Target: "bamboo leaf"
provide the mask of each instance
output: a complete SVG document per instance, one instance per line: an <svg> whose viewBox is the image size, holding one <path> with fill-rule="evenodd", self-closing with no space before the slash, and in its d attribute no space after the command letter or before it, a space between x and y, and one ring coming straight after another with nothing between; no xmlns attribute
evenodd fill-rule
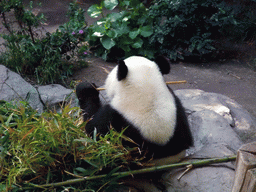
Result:
<svg viewBox="0 0 256 192"><path fill-rule="evenodd" d="M11 116L10 114L6 122L5 123L6 127L7 125L8 127L13 117L14 113L11 113Z"/></svg>
<svg viewBox="0 0 256 192"><path fill-rule="evenodd" d="M21 141L27 137L27 135L28 135L36 128L34 127L32 128L24 135L20 141Z"/></svg>
<svg viewBox="0 0 256 192"><path fill-rule="evenodd" d="M85 159L83 160L92 166L96 168L99 168L99 166L95 164L88 160Z"/></svg>

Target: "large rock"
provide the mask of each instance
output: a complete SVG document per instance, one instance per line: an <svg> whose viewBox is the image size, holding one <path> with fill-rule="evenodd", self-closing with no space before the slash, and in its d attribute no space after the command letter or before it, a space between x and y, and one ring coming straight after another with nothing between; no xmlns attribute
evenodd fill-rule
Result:
<svg viewBox="0 0 256 192"><path fill-rule="evenodd" d="M4 100L9 102L11 101L15 102L22 101L28 101L28 102L32 108L36 109L39 113L43 111L43 105L40 100L39 95L37 91L32 85L27 82L18 74L14 72L13 72L4 66L0 64L0 100Z"/></svg>
<svg viewBox="0 0 256 192"><path fill-rule="evenodd" d="M255 122L247 111L243 109L240 105L233 100L225 96L214 93L208 93L201 90L191 89L184 90L179 90L175 91L176 95L180 98L183 105L186 110L194 139L194 147L188 150L189 158L198 159L203 158L215 158L235 155L237 150L243 143L255 138ZM171 186L168 189L168 191L195 192L213 191L211 192L219 191L226 192L231 191L235 175L234 162L229 163L219 164L216 166L210 166L192 169L179 180L177 179L184 170L178 169L170 171L165 178Z"/></svg>
<svg viewBox="0 0 256 192"><path fill-rule="evenodd" d="M46 108L49 109L54 109L59 110L63 104L71 104L71 107L78 106L78 101L72 89L68 89L60 85L56 84L42 86L34 87L23 79L20 75L10 70L4 66L0 64L0 100L11 101L15 102L20 101L27 101L31 107L35 109L40 113Z"/></svg>
<svg viewBox="0 0 256 192"><path fill-rule="evenodd" d="M38 91L40 95L42 101L46 107L46 108L51 109L57 110L58 111L62 106L66 104L70 104L71 107L78 106L78 99L77 99L75 94L72 89L68 89L58 84L53 84L49 85L41 86L38 87Z"/></svg>
<svg viewBox="0 0 256 192"><path fill-rule="evenodd" d="M191 192L229 192L231 191L235 175L235 170L234 163L230 162L228 163L224 163L216 165L208 166L203 166L200 168L195 168L188 172L182 177L178 180L180 176L184 171L184 169L176 169L172 171L165 175L165 179L171 184L168 188L168 191ZM198 159L232 156L234 155L234 152L231 150L224 144L215 144L206 146L191 157L191 158Z"/></svg>
<svg viewBox="0 0 256 192"><path fill-rule="evenodd" d="M205 111L210 111L214 113L213 117L209 114L205 116L208 117L208 124L206 118L203 118L206 125L212 126L214 125L209 125L213 122L224 126L224 124L228 126L229 130L235 131L243 142L248 142L256 138L256 122L248 112L239 104L235 101L226 96L220 94L214 93L205 92L201 90L195 89L185 89L181 90L176 90L175 93L181 100L189 116L189 120L194 118L198 115L193 113L199 112L202 119L204 112L209 113ZM237 146L234 148L234 149L238 149ZM217 125L216 128L220 126L221 125ZM231 142L225 141L229 144Z"/></svg>

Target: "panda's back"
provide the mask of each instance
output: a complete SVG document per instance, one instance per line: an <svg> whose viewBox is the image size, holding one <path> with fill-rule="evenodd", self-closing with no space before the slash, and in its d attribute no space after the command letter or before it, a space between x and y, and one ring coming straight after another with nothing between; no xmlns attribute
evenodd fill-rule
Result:
<svg viewBox="0 0 256 192"><path fill-rule="evenodd" d="M154 62L142 57L133 56L126 59L113 69L106 80L105 84L107 95L110 100L109 106L115 110L118 118L113 118L112 125L116 124L121 125L118 121L124 122L123 124L124 128L128 125L126 132L131 138L148 144L152 150L157 153L163 149L173 148L169 150L169 154L174 154L182 149L186 149L185 145L190 147L189 140L186 145L186 139L191 140L191 136L184 110L179 100L172 91L166 86L163 75L168 73L170 69L166 68L163 68ZM178 144L178 147L172 148ZM180 143L185 141L185 144ZM184 138L182 137L187 134Z"/></svg>
<svg viewBox="0 0 256 192"><path fill-rule="evenodd" d="M176 124L176 108L174 98L172 94L167 90L168 94L167 95L159 93L156 96L150 95L146 92L138 94L138 98L132 98L126 97L126 99L122 99L125 95L120 95L115 97L110 103L111 107L117 111L130 123L139 131L143 138L151 142L156 143L159 145L165 145L170 139L173 136Z"/></svg>
<svg viewBox="0 0 256 192"><path fill-rule="evenodd" d="M115 129L116 127L119 132L122 128L126 128L124 134L136 142L140 146L141 150L147 150L149 156L154 154L154 158L163 158L163 157L175 155L188 148L193 145L192 137L190 132L188 122L185 113L184 109L181 104L179 99L174 95L173 96L175 101L174 102L176 106L176 110L175 114L176 116L175 121L170 123L168 127L166 127L169 131L158 132L157 130L164 124L162 119L152 118L151 120L145 119L144 123L150 125L156 125L149 127L151 126L144 127L144 132L142 132L142 126L136 124L126 116L119 111L114 108L110 105L109 105L112 110L114 110L112 124ZM145 133L146 131L150 132L146 135ZM166 139L164 144L161 142ZM166 121L171 121L171 118Z"/></svg>

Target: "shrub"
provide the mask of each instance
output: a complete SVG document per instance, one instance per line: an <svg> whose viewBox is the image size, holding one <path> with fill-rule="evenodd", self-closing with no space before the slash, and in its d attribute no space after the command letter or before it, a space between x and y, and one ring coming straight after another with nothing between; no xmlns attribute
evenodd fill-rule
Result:
<svg viewBox="0 0 256 192"><path fill-rule="evenodd" d="M202 57L212 52L215 48L213 45L213 41L219 38L227 26L232 26L237 24L233 16L232 9L226 6L225 2L220 0L204 0L200 1L190 0L157 0L154 5L151 6L149 10L149 14L153 19L154 33L150 38L150 43L156 45L154 46L159 48L161 53L168 55L171 59L176 60L177 58L182 59L185 57L191 56Z"/></svg>
<svg viewBox="0 0 256 192"><path fill-rule="evenodd" d="M149 58L153 58L156 51L153 44L149 44L148 39L153 33L152 20L148 16L148 12L145 6L138 0L134 0L120 1L120 3L116 0L111 1L107 0L103 0L100 5L95 4L90 7L87 11L91 17L96 18L102 16L95 24L89 27L88 31L89 39L89 43L92 47L96 54L106 60L114 60L118 58L127 57L133 55L141 55L145 56ZM112 10L119 5L119 12L113 12L105 16L103 14L103 10L104 8Z"/></svg>
<svg viewBox="0 0 256 192"><path fill-rule="evenodd" d="M14 9L15 17L19 24L19 30L15 30L12 25L9 24L6 19L3 20L6 28L10 34L1 36L5 39L6 52L1 55L1 61L8 67L24 75L36 76L38 83L54 83L62 81L73 73L73 63L69 62L70 58L74 58L75 55L79 56L79 60L84 59L87 55L87 46L84 42L86 34L85 28L86 26L84 14L84 10L78 7L78 4L74 3L70 3L69 12L68 10L69 21L60 27L52 34L46 32L46 36L40 37L36 36L32 29L38 26L40 22L44 19L43 15L36 16L29 10L25 10L21 0L12 0L8 1L2 1L0 5L2 9L2 15L4 19L7 13ZM32 9L32 4L29 5ZM78 63L79 68L79 62Z"/></svg>
<svg viewBox="0 0 256 192"><path fill-rule="evenodd" d="M96 55L100 56L105 59L110 59L114 58L127 57L131 55L140 55L145 56L151 59L157 54L163 54L169 57L173 60L180 59L191 56L201 58L215 50L214 41L224 35L230 27L235 27L237 23L233 15L232 9L226 5L224 1L218 0L205 0L201 1L189 0L155 0L153 4L147 10L143 4L136 0L121 0L119 4L115 1L103 0L100 5L93 5L88 10L89 16L94 17L103 16L95 24L89 27L89 33L90 45L95 48ZM105 16L102 13L104 7L111 10L117 6L122 10L118 13L113 12Z"/></svg>

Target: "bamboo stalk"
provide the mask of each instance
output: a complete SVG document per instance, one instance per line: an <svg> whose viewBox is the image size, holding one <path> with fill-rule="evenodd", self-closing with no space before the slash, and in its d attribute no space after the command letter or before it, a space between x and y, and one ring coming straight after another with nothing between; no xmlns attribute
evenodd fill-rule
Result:
<svg viewBox="0 0 256 192"><path fill-rule="evenodd" d="M186 80L183 80L179 81L171 81L165 83L167 84L178 84L187 83L187 81ZM101 91L106 89L105 88L96 88L97 91Z"/></svg>
<svg viewBox="0 0 256 192"><path fill-rule="evenodd" d="M165 83L167 84L178 84L187 83L187 81L185 80L182 80L178 81L171 81Z"/></svg>
<svg viewBox="0 0 256 192"><path fill-rule="evenodd" d="M123 172L117 172L112 174L111 176L114 177L120 177L120 178L129 176L137 174L148 173L158 171L162 171L171 169L176 168L189 166L193 166L193 168L205 166L212 164L221 163L232 161L236 161L237 156L228 156L230 157L219 158L215 158L203 160L199 160L190 162L186 162L171 164L167 165L157 166L136 170ZM29 183L27 183L33 186L34 187L30 187L22 188L24 190L35 188L40 188L57 187L74 184L86 181L101 179L107 176L107 174L102 175L90 176L81 178L73 179L61 182L48 184L40 185Z"/></svg>
<svg viewBox="0 0 256 192"><path fill-rule="evenodd" d="M96 88L97 91L101 91L106 89L105 88Z"/></svg>

